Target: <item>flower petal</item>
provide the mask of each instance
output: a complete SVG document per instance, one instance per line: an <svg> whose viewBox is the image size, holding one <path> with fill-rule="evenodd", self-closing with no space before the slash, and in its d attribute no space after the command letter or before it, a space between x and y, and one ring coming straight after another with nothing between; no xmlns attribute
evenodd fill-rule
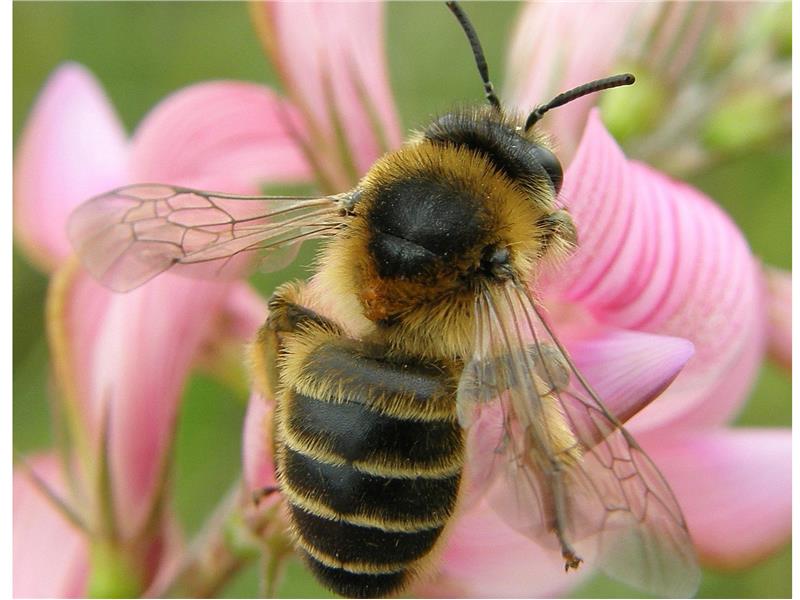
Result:
<svg viewBox="0 0 800 600"><path fill-rule="evenodd" d="M236 338L239 342L244 341L252 341L259 327L263 325L267 315L267 302L253 288L246 284L234 286L226 302L223 315L224 333Z"/></svg>
<svg viewBox="0 0 800 600"><path fill-rule="evenodd" d="M44 598L51 597L64 598L85 596L89 566L88 545L82 534L64 518L31 482L23 472L16 469L13 478L13 597ZM31 469L57 494L66 493L57 458L52 455L40 455L30 460Z"/></svg>
<svg viewBox="0 0 800 600"><path fill-rule="evenodd" d="M399 125L389 86L384 48L384 6L380 3L263 3L253 4L253 19L267 51L291 97L302 110L313 132L310 149L325 166L323 175L338 192L351 186L385 150L398 146L401 140ZM297 51L298 44L302 44L303 52Z"/></svg>
<svg viewBox="0 0 800 600"><path fill-rule="evenodd" d="M639 441L648 452L668 480L682 507L692 535L702 560L711 566L729 568L743 568L767 556L787 543L791 535L791 432L787 429L718 429L710 432L667 433L639 436Z"/></svg>
<svg viewBox="0 0 800 600"><path fill-rule="evenodd" d="M91 478L97 463L98 437L107 419L109 424L112 489L118 519L123 535L134 535L145 522L161 485L174 434L174 427L182 389L193 359L201 347L230 288L226 283L195 281L166 274L127 294L114 294L93 281L85 272L74 268L63 272L50 292L48 316L53 355L61 382L79 429L73 433L83 445L86 473Z"/></svg>
<svg viewBox="0 0 800 600"><path fill-rule="evenodd" d="M652 426L680 417L683 425L719 423L729 418L745 398L757 370L759 353L763 351L765 320L759 270L739 229L712 201L689 186L675 181L641 164L627 161L594 112L591 116L577 155L567 172L560 200L569 206L577 228L581 246L556 279L551 273L543 283L551 289L560 291L562 298L583 307L604 325L689 339L697 352L663 398L661 410L640 416ZM729 383L724 394L709 395L724 381ZM702 410L693 410L702 402Z"/></svg>
<svg viewBox="0 0 800 600"><path fill-rule="evenodd" d="M249 83L220 81L197 84L183 89L166 98L147 115L136 131L131 148L131 180L163 182L232 193L258 193L260 182L290 182L309 179L308 166L290 130L299 127L297 111L265 87Z"/></svg>
<svg viewBox="0 0 800 600"><path fill-rule="evenodd" d="M738 31L754 10L745 3L693 3L669 2L629 3L581 2L577 3L530 3L522 12L508 52L510 85L508 91L510 104L522 111L528 111L564 91L593 80L609 76L623 69L630 69L641 79L636 88L628 93L626 120L629 126L638 121L645 127L664 113L667 104L672 113L659 120L674 132L678 121L684 121L685 106L691 94L686 93L689 84L699 85L698 79L708 75L707 57L712 30ZM571 102L549 115L542 125L557 135L562 159L568 161L573 155L590 111L600 100L598 93ZM668 138L675 142L668 131L657 131L649 137ZM680 132L686 138L695 138L698 131L685 131Z"/></svg>
<svg viewBox="0 0 800 600"><path fill-rule="evenodd" d="M503 96L509 104L523 112L528 111L570 88L612 74L619 63L626 48L636 48L640 46L659 14L658 3L624 3L529 3L522 11L509 47L507 79L510 83ZM597 96L589 96L569 103L548 115L545 126L557 134L562 157L571 157L576 147L590 110L597 102Z"/></svg>
<svg viewBox="0 0 800 600"><path fill-rule="evenodd" d="M768 326L767 332L768 350L771 358L790 371L792 366L792 302L791 273L770 267L765 267L764 271L767 287L767 304Z"/></svg>
<svg viewBox="0 0 800 600"><path fill-rule="evenodd" d="M58 68L48 79L32 111L21 137L16 158L14 178L14 216L16 233L28 256L44 269L52 269L71 251L65 228L67 214L85 199L124 183L128 147L123 126L98 82L88 70L76 63L68 63Z"/></svg>
<svg viewBox="0 0 800 600"><path fill-rule="evenodd" d="M105 325L95 348L93 399L103 402L104 396L111 401L112 461L118 516L134 531L150 507L175 434L174 427L181 395L193 358L205 340L214 314L220 310L229 286L215 282L201 282L165 275L126 295L115 295L105 317Z"/></svg>
<svg viewBox="0 0 800 600"><path fill-rule="evenodd" d="M243 451L244 479L247 490L255 491L267 487L277 485L272 457L272 442L271 425L273 408L271 404L258 394L254 392L250 398L244 424Z"/></svg>
<svg viewBox="0 0 800 600"><path fill-rule="evenodd" d="M564 562L559 552L546 551L525 536L508 527L485 501L455 517L444 544L437 575L433 580L424 582L414 590L414 595L421 597L558 597L580 583L591 571L585 568L568 573L564 573Z"/></svg>
<svg viewBox="0 0 800 600"><path fill-rule="evenodd" d="M695 351L692 343L684 339L638 332L617 330L608 332L602 336L570 343L569 352L577 368L584 375L612 413L624 423L646 406L648 413L659 409L662 403L658 397L678 375Z"/></svg>
<svg viewBox="0 0 800 600"><path fill-rule="evenodd" d="M263 325L267 314L267 303L251 286L243 282L238 282L233 285L212 325L212 329L208 334L199 354L195 358L195 367L225 384L232 389L239 390L243 393L249 393L251 380L246 357L246 345L255 339L259 328Z"/></svg>

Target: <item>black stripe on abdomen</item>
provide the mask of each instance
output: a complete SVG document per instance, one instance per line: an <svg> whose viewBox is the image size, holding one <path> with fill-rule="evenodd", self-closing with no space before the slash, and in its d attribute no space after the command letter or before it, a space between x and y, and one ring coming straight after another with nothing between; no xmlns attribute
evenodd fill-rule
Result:
<svg viewBox="0 0 800 600"><path fill-rule="evenodd" d="M395 522L408 522L411 529L417 521L432 521L442 523L452 514L457 496L460 477L458 474L445 478L385 478L364 473L347 464L335 465L319 461L286 447L284 451L284 472L285 482L297 495L308 498L329 508L343 518L367 515L378 521Z"/></svg>
<svg viewBox="0 0 800 600"><path fill-rule="evenodd" d="M319 517L292 505L292 516L298 532L303 540L313 549L312 554L328 562L334 563L354 572L389 572L397 570L398 566L424 556L430 550L442 531L442 527L411 532L386 531L376 527L365 527L351 524L344 520L335 520Z"/></svg>
<svg viewBox="0 0 800 600"><path fill-rule="evenodd" d="M340 595L347 598L378 598L388 596L404 586L409 574L404 570L387 573L366 574L362 573L353 573L343 569L326 565L307 553L301 550L301 554L309 568L323 584Z"/></svg>
<svg viewBox="0 0 800 600"><path fill-rule="evenodd" d="M452 462L454 454L462 451L462 433L456 420L438 420L428 421L401 419L371 410L364 402L345 401L336 403L317 399L295 392L288 397L289 404L287 428L291 434L308 446L318 440L331 453L347 461L360 463L375 473L390 467L399 468L407 464L420 472L434 466Z"/></svg>
<svg viewBox="0 0 800 600"><path fill-rule="evenodd" d="M304 383L283 392L277 434L280 442L277 462L279 482L290 504L294 534L310 568L330 589L344 596L357 597L385 596L403 587L419 561L431 552L456 504L463 465L464 435L455 417L454 390L444 369L406 362L397 365L352 342L337 339L321 345L301 358Z"/></svg>

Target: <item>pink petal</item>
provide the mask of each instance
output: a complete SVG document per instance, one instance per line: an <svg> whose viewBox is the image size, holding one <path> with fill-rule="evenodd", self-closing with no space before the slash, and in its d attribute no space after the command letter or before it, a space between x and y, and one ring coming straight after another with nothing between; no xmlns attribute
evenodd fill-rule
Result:
<svg viewBox="0 0 800 600"><path fill-rule="evenodd" d="M718 370L709 370L704 376L700 367L695 365L692 371L693 360L684 371L696 376L695 381L700 383L705 390L704 396L676 420L666 424L670 426L696 426L700 427L715 426L727 423L737 414L748 397L752 386L764 359L764 347L763 340L743 345L741 351L732 363ZM682 381L683 373L664 395L665 399L661 405L665 405L681 394L693 394L692 380ZM641 423L646 426L650 425L643 416Z"/></svg>
<svg viewBox="0 0 800 600"><path fill-rule="evenodd" d="M659 3L533 3L526 5L519 18L508 52L507 88L502 97L510 106L522 112L527 112L571 87L614 74L626 50L636 49L641 46L659 14ZM565 162L574 152L590 110L597 102L597 95L592 95L570 103L553 111L543 123L548 130L557 133L560 154Z"/></svg>
<svg viewBox="0 0 800 600"><path fill-rule="evenodd" d="M88 548L83 534L72 526L53 506L31 482L22 470L16 469L13 478L13 597L45 598L50 597L64 598L85 596L89 565ZM52 455L41 455L30 460L30 464L34 471L53 490L64 497L66 490L57 459Z"/></svg>
<svg viewBox="0 0 800 600"><path fill-rule="evenodd" d="M577 367L614 415L624 423L645 407L647 413L659 410L663 400L658 397L674 380L694 353L693 344L686 339L629 331L611 331L602 336L573 342L569 347L570 354Z"/></svg>
<svg viewBox="0 0 800 600"><path fill-rule="evenodd" d="M174 426L183 386L193 359L202 346L230 288L219 282L195 281L165 274L128 294L115 294L100 286L81 271L52 294L51 306L63 306L59 314L51 313L55 360L64 385L91 442L96 444L106 418L109 422L111 472L117 515L124 535L133 535L141 526L154 501L174 435ZM91 476L97 463L93 458L85 471Z"/></svg>
<svg viewBox="0 0 800 600"><path fill-rule="evenodd" d="M334 185L344 189L351 186L385 150L384 146L397 147L402 139L389 85L384 47L384 6L380 3L262 3L253 6L253 18L264 43L290 95L303 110L315 133L312 150L328 163L327 175ZM346 148L341 149L336 128L341 128ZM349 172L351 160L356 173Z"/></svg>
<svg viewBox="0 0 800 600"><path fill-rule="evenodd" d="M457 516L450 529L445 531L446 538L437 571L437 575L430 581L422 580L421 585L414 589L414 595L420 597L553 597L562 595L582 581L591 571L585 568L565 574L563 560L558 552L546 551L526 537L508 527L486 503L483 502Z"/></svg>
<svg viewBox="0 0 800 600"><path fill-rule="evenodd" d="M310 178L307 163L290 131L299 127L297 111L266 88L250 83L220 81L196 84L178 91L161 102L146 116L135 133L131 153L131 181L171 183L232 193L258 193L260 182L291 182Z"/></svg>
<svg viewBox="0 0 800 600"><path fill-rule="evenodd" d="M246 284L232 286L231 294L227 297L221 318L221 333L241 341L249 342L253 340L259 328L263 325L267 315L267 304L264 298L256 292L253 288Z"/></svg>
<svg viewBox="0 0 800 600"><path fill-rule="evenodd" d="M733 223L712 201L687 185L672 180L643 165L627 161L594 112L590 119L579 150L566 175L561 201L569 206L578 230L580 245L578 252L556 276L551 273L543 283L551 292L560 291L562 298L582 307L603 325L689 339L697 352L664 396L661 409L641 416L651 427L680 417L682 425L717 424L729 418L741 406L756 373L765 331L763 300L758 268L744 239ZM723 381L729 384L724 395L712 394Z"/></svg>
<svg viewBox="0 0 800 600"><path fill-rule="evenodd" d="M749 3L706 3L662 2L634 3L577 2L573 3L531 3L523 10L509 49L508 100L512 106L524 113L570 88L629 69L645 78L656 76L664 88L662 93L666 102L690 82L704 76L702 63L709 45L708 30L737 31L753 11ZM562 160L570 162L591 109L598 103L600 95L592 94L554 110L541 124L556 135ZM663 120L677 117L672 113ZM675 111L686 111L676 107Z"/></svg>
<svg viewBox="0 0 800 600"><path fill-rule="evenodd" d="M770 267L764 267L767 289L767 307L768 327L767 331L768 349L771 358L790 371L792 366L792 311L792 304L791 273Z"/></svg>
<svg viewBox="0 0 800 600"><path fill-rule="evenodd" d="M272 458L272 405L259 395L253 392L249 402L244 425L243 450L244 477L246 488L251 491L256 491L263 488L276 485L274 466Z"/></svg>
<svg viewBox="0 0 800 600"><path fill-rule="evenodd" d="M71 251L65 232L66 217L73 208L86 199L123 183L126 174L127 142L122 125L100 85L88 70L76 63L65 63L51 75L40 94L23 131L17 152L14 177L14 216L16 233L27 254L43 268L52 269Z"/></svg>
<svg viewBox="0 0 800 600"><path fill-rule="evenodd" d="M784 546L791 537L792 496L791 475L791 432L787 429L718 429L707 432L661 433L638 438L668 480L680 503L702 560L712 567L742 568L753 564Z"/></svg>
<svg viewBox="0 0 800 600"><path fill-rule="evenodd" d="M102 333L105 315L114 295L78 268L76 262L70 262L56 273L48 292L47 325L54 365L61 394L72 410L87 419L91 404L87 395L91 385L91 371L97 337Z"/></svg>
<svg viewBox="0 0 800 600"><path fill-rule="evenodd" d="M204 341L211 325L211 318L222 306L228 287L222 283L193 281L165 275L127 295L114 297L105 319L105 326L95 348L93 394L95 401L111 400L112 467L119 518L134 532L150 505L166 458L174 437L174 426L182 391L192 360Z"/></svg>
<svg viewBox="0 0 800 600"><path fill-rule="evenodd" d="M268 311L266 301L246 282L232 283L230 292L224 300L219 312L213 320L212 326L199 353L195 358L194 366L200 371L205 373L216 379L244 392L248 391L250 383L248 364L248 345L255 340L259 329L264 323Z"/></svg>

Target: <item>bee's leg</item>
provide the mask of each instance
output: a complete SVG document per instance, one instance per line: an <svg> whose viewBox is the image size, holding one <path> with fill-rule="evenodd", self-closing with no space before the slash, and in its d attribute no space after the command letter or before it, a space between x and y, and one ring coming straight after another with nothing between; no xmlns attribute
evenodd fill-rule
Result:
<svg viewBox="0 0 800 600"><path fill-rule="evenodd" d="M544 387L538 391L543 395L564 390L568 387L570 380L570 367L558 348L554 345L549 343L540 343L528 345L528 353L534 365L535 373Z"/></svg>
<svg viewBox="0 0 800 600"><path fill-rule="evenodd" d="M528 350L534 362L537 384L541 398L545 418L552 436L550 450L553 454L549 458L550 467L548 475L549 486L552 491L553 528L560 543L566 571L578 568L582 561L570 544L566 532L567 516L566 495L564 483L565 469L580 459L580 453L573 433L566 423L557 395L569 386L571 373L567 362L558 348L551 343L532 344Z"/></svg>
<svg viewBox="0 0 800 600"><path fill-rule="evenodd" d="M282 337L294 334L305 324L313 324L339 333L340 328L333 322L301 304L305 283L292 282L280 286L273 294L268 303L270 313L265 323L259 330L251 351L252 370L256 386L262 394L268 397L276 398L279 380L278 361L283 343Z"/></svg>
<svg viewBox="0 0 800 600"><path fill-rule="evenodd" d="M557 457L551 460L551 470L548 475L553 496L554 524L553 524L555 532L561 546L562 556L565 561L565 571L572 569L577 569L583 560L576 553L567 539L566 534L566 523L567 519L565 490L563 480L564 473L563 468L563 464Z"/></svg>
<svg viewBox="0 0 800 600"><path fill-rule="evenodd" d="M542 453L546 454L548 466L544 475L547 479L548 488L552 491L548 508L550 527L556 535L561 547L566 569L576 569L582 561L567 539L567 500L564 482L565 470L580 460L579 446L562 410L557 394L569 387L571 371L567 362L558 348L550 343L532 343L525 350L534 367L534 383L541 401L541 417L546 423L546 429L549 433L546 445L540 447ZM509 355L501 358L503 362L509 362L501 368L503 375L500 379L504 386L514 387L520 384L514 379L510 364L516 357ZM495 376L491 370L492 364L484 366L483 376L490 378Z"/></svg>
<svg viewBox="0 0 800 600"><path fill-rule="evenodd" d="M542 229L541 244L539 254L540 258L546 256L567 257L577 245L577 232L571 216L566 210L556 210L551 213L539 219L537 225Z"/></svg>
<svg viewBox="0 0 800 600"><path fill-rule="evenodd" d="M252 500L257 507L261 501L273 494L280 491L277 486L267 486L256 490L252 492Z"/></svg>
<svg viewBox="0 0 800 600"><path fill-rule="evenodd" d="M310 309L302 305L303 291L305 287L305 283L291 282L279 287L273 294L268 303L270 312L266 325L275 332L282 333L294 333L303 324L313 324L339 333L340 328L332 321Z"/></svg>

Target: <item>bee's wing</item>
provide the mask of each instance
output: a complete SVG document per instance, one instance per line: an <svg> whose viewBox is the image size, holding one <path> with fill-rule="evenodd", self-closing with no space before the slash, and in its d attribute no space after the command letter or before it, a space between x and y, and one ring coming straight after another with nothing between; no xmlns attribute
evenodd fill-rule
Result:
<svg viewBox="0 0 800 600"><path fill-rule="evenodd" d="M350 194L312 198L229 195L158 184L143 184L124 187L93 198L78 207L69 217L68 235L83 264L99 280L114 291L129 291L175 265L204 265L193 269L195 274L215 276L240 273L244 263L243 253L261 249L268 253L264 265L268 271L287 265L287 256L278 257L277 251L295 251L302 241L333 234L343 223L343 209L352 199Z"/></svg>
<svg viewBox="0 0 800 600"><path fill-rule="evenodd" d="M543 318L526 289L511 282L499 291L484 291L476 302L476 355L465 367L458 390L458 419L468 427L478 410L500 411L502 416L494 458L495 472L508 476L506 494L490 493L490 500L510 525L546 546L558 545L567 559L574 544L610 576L656 595L686 597L696 593L700 574L690 536L674 495L654 464L606 407L577 370Z"/></svg>

